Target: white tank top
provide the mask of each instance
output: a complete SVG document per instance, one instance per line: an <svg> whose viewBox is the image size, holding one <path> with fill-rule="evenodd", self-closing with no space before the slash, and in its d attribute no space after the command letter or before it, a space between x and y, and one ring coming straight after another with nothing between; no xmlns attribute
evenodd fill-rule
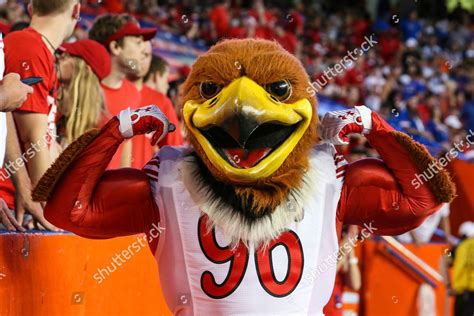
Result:
<svg viewBox="0 0 474 316"><path fill-rule="evenodd" d="M152 190L160 211L160 224L163 229L155 255L159 268L162 289L169 308L176 315L323 315L322 311L332 292L335 277L338 248L338 237L336 231L336 211L342 186L341 160L337 167L335 150L332 145L324 144L315 147L310 156L310 170L314 179L310 198L303 203L304 215L302 220L288 225L287 230L282 233L265 248L256 249L251 243L247 248L243 243L231 248L230 240L218 226L210 230L206 228L210 221L207 215L201 211L183 182L181 165L185 156L190 153L190 149L165 147L143 168L150 176Z"/></svg>

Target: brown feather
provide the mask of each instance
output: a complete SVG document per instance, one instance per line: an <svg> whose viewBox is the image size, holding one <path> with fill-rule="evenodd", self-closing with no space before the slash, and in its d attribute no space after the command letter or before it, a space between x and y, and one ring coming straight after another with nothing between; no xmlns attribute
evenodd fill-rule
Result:
<svg viewBox="0 0 474 316"><path fill-rule="evenodd" d="M412 160L421 172L430 168L428 167L437 161L428 153L425 147L411 139L410 137L403 133L396 131L390 132L395 138L408 152L412 156ZM446 170L442 169L434 175L432 179L428 180L428 184L431 190L440 202L444 202L448 203L452 201L456 195L456 190L454 184L451 180L449 174Z"/></svg>
<svg viewBox="0 0 474 316"><path fill-rule="evenodd" d="M32 193L33 200L37 202L47 201L50 197L55 187L61 176L69 166L82 151L88 145L99 135L100 129L94 129L85 133L65 149L60 156L46 172L41 178Z"/></svg>

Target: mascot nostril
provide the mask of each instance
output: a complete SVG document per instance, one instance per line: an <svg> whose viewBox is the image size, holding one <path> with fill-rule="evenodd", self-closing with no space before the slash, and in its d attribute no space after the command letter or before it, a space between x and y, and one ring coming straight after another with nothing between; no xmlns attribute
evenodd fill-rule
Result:
<svg viewBox="0 0 474 316"><path fill-rule="evenodd" d="M454 188L446 172L442 169L430 179L413 187L413 179L435 161L424 147L391 127L366 106L327 113L319 125L316 100L308 91L308 77L300 62L275 42L247 39L223 41L198 58L181 90L183 120L188 132L189 147L163 147L142 170L128 169L104 170L122 140L154 130L153 140L160 139L173 129L158 107L151 106L139 112L124 111L100 130L88 132L68 147L39 183L33 195L38 200L48 200L44 215L55 225L89 238L104 238L145 233L161 271L163 291L171 311L192 315L263 314L303 314L320 315L331 294L336 273L336 263L326 261L338 253L342 224L368 226L377 234L388 235L400 234L416 227L454 196ZM335 145L346 144L350 134L364 135L382 159L363 159L350 164L336 151ZM181 293L190 293L192 304L183 307L175 299ZM326 273L315 276L322 262ZM83 200L80 211L72 206ZM279 246L287 251L272 251ZM238 59L239 70L233 66ZM158 237L154 232L160 226Z"/></svg>

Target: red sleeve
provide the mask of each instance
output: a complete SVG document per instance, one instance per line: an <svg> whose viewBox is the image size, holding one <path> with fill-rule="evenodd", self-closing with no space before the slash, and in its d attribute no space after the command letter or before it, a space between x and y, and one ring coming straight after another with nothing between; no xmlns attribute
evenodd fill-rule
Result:
<svg viewBox="0 0 474 316"><path fill-rule="evenodd" d="M48 98L51 90L55 87L52 83L56 77L54 70L54 63L52 55L48 56L49 52L45 50L44 46L39 46L37 41L30 36L25 36L26 31L19 31L18 34L13 33L5 38L5 74L14 72L19 74L22 79L35 76L43 78L43 82L33 85L34 93L29 95L27 99L18 110L39 113L48 114L50 110L50 106L48 102Z"/></svg>
<svg viewBox="0 0 474 316"><path fill-rule="evenodd" d="M159 224L159 212L151 192L148 178L143 171L135 169L123 169L104 171L123 139L118 129L119 121L114 117L101 131L95 139L83 149L64 172L55 187L45 209L45 216L52 224L88 238L108 238L149 232L154 224ZM60 166L64 155L73 155L66 150L56 163ZM75 146L73 142L70 146Z"/></svg>
<svg viewBox="0 0 474 316"><path fill-rule="evenodd" d="M409 153L395 138L391 132L393 128L384 121L376 114L372 113L373 128L367 137L370 143L379 153L383 160L373 159L365 159L352 163L347 167L340 202L338 208L338 221L347 224L375 227L375 233L382 235L397 235L415 228L421 224L426 218L440 208L441 204L430 190L428 182L417 188L411 183L419 171Z"/></svg>

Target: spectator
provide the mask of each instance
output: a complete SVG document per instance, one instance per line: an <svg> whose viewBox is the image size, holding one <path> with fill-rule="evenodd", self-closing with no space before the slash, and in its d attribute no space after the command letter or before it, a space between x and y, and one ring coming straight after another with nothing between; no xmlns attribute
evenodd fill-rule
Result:
<svg viewBox="0 0 474 316"><path fill-rule="evenodd" d="M466 101L463 108L462 113L462 118L464 121L464 126L466 130L470 130L474 131L474 100L473 96L474 96L473 92L469 92L471 93L466 93Z"/></svg>
<svg viewBox="0 0 474 316"><path fill-rule="evenodd" d="M409 18L406 20L402 21L401 26L403 34L403 38L405 41L409 39L418 39L420 36L422 28L421 24L418 20L418 16L416 11L414 10L409 14Z"/></svg>
<svg viewBox="0 0 474 316"><path fill-rule="evenodd" d="M157 146L166 146L164 145L175 146L179 146L183 144L183 140L179 126L179 122L173 106L168 98L164 95L152 89L144 83L144 79L150 70L153 56L152 53L152 47L151 42L147 41L142 44L145 46L145 53L140 62L139 73L129 74L128 79L133 82L139 91L141 96L141 101L140 106L144 106L152 104L156 104L171 122L176 126L177 130L173 133L169 133ZM150 144L152 134L136 137L132 140L133 144L132 154L133 156L132 167L139 168L143 168L153 156L156 150ZM150 77L154 76L152 73Z"/></svg>
<svg viewBox="0 0 474 316"><path fill-rule="evenodd" d="M143 42L151 40L155 36L157 29L153 28L141 28L133 17L126 15L112 15L108 14L98 18L93 25L89 33L89 38L97 41L103 45L108 51L111 57L112 63L112 73L102 81L101 86L104 93L107 112L111 116L117 115L123 110L129 107L136 108L140 106L140 93L133 83L127 80L127 76L135 76L142 71L140 62L144 57L146 53L146 48ZM130 140L121 145L119 149L109 165L109 168L128 167L132 166L132 144ZM101 119L102 124L108 121L111 117L105 117Z"/></svg>
<svg viewBox="0 0 474 316"><path fill-rule="evenodd" d="M474 231L474 222L464 222L459 228L459 233L461 240L451 251L451 256L447 257L442 268L443 275L448 288L455 297L454 312L454 316L469 316L474 315ZM448 273L446 265L453 265L452 283Z"/></svg>
<svg viewBox="0 0 474 316"><path fill-rule="evenodd" d="M22 78L33 77L41 77L44 81L34 86L34 91L14 114L15 124L18 128L18 134L22 151L18 157L13 157L14 161L20 157L27 157L26 162L30 178L33 185L37 183L47 169L59 154L59 146L56 141L56 132L55 117L56 113L57 79L55 72L55 51L64 40L72 34L80 14L80 5L77 0L32 0L29 7L32 14L31 27L13 33L5 38L5 57L6 73L17 72ZM13 208L13 188L10 181L1 181L0 186L0 196L5 199L9 199L9 207ZM55 227L46 222L41 214L36 213L41 223L48 229L55 229ZM16 209L18 222L23 222L24 209Z"/></svg>
<svg viewBox="0 0 474 316"><path fill-rule="evenodd" d="M210 16L212 23L213 30L218 38L224 37L228 35L229 28L230 24L230 17L229 13L230 5L230 1L226 0L221 4L217 4L211 9Z"/></svg>
<svg viewBox="0 0 474 316"><path fill-rule="evenodd" d="M32 12L32 20L29 28L13 33L6 37L6 73L17 72L24 78L33 76L43 78L42 82L34 86L34 92L14 115L21 142L26 152L32 145L39 142L47 132L48 146L47 150L40 150L28 163L31 178L33 183L37 182L58 154L58 148L55 140L56 130L55 124L57 88L57 77L54 70L55 64L55 51L64 40L72 34L80 12L80 6L76 0L62 1L33 0L31 4Z"/></svg>
<svg viewBox="0 0 474 316"><path fill-rule="evenodd" d="M169 84L168 80L170 72L169 65L167 61L159 56L153 54L149 70L144 79L146 85L152 89L166 96L168 92L169 88Z"/></svg>
<svg viewBox="0 0 474 316"><path fill-rule="evenodd" d="M435 141L441 144L447 145L449 140L449 132L447 126L443 124L441 115L441 111L438 106L434 106L430 108L431 112L430 118L426 125L427 131L433 136ZM432 100L435 98L433 97L430 99Z"/></svg>
<svg viewBox="0 0 474 316"><path fill-rule="evenodd" d="M64 145L70 144L89 129L98 127L100 122L100 117L106 116L104 100L100 87L100 82L110 74L111 70L111 62L110 57L106 49L100 44L92 40L84 40L76 42L63 44L59 50L64 53L59 57L59 64L60 84L63 94L59 102L59 109L62 116L63 125L60 129L60 137L62 138Z"/></svg>
<svg viewBox="0 0 474 316"><path fill-rule="evenodd" d="M27 98L28 94L33 92L32 88L22 83L21 83L19 74L10 73L0 83L0 166L3 166L7 144L7 115L2 112L12 111L18 108ZM13 230L17 229L23 232L23 229L14 217L7 204L1 197L0 200L0 224L2 224L9 230ZM4 59L3 38L0 33L0 80L4 72ZM9 113L8 120L11 126L10 133L14 132L13 136L16 138L16 132L12 129L15 127L11 123L11 116ZM2 182L5 180L2 173Z"/></svg>

